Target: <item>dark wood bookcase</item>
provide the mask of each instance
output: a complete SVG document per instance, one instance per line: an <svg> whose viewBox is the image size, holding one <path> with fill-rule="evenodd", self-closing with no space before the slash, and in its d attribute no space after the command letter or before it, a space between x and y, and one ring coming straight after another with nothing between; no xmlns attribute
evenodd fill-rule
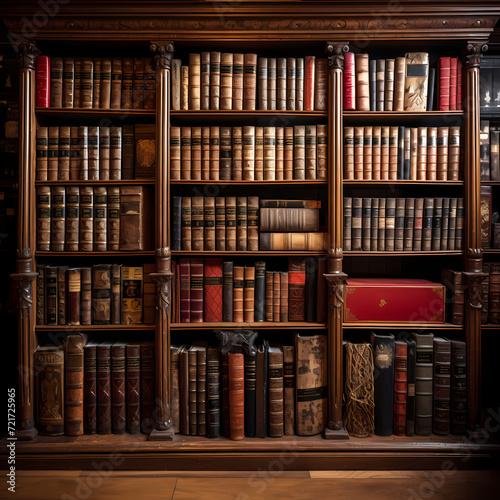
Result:
<svg viewBox="0 0 500 500"><path fill-rule="evenodd" d="M403 0L397 3L302 1L273 2L249 1L211 3L199 1L172 2L87 2L76 0L61 6L57 15L48 15L31 40L23 36L24 23L41 9L37 2L21 1L0 7L1 16L19 51L20 75L19 138L20 143L19 226L16 274L11 275L19 293L19 365L23 367L19 383L17 460L20 468L93 468L93 462L115 451L127 457L120 469L257 469L292 452L293 460L280 460L285 469L369 468L441 468L444 459L451 459L460 468L488 467L499 454L500 448L458 436L348 438L343 425L343 340L353 333L365 339L371 330L447 331L467 341L468 421L471 430L480 428L481 312L482 251L480 242L479 109L479 62L500 15L499 3L450 1L434 3ZM155 190L155 250L134 253L135 260L154 257L156 264L156 325L78 327L78 331L101 332L132 330L141 333L154 330L156 350L156 428L151 435L84 435L77 438L36 435L33 357L38 334L68 327L35 326L36 259L70 257L75 264L82 258L131 256L130 252L36 252L35 185L56 185L58 182L35 182L35 135L38 121L67 120L73 123L123 116L156 124L156 179L140 181L84 181L90 185L143 184ZM252 323L246 324L172 323L168 311L171 291L172 259L181 256L247 256L276 258L276 252L192 252L171 250L171 196L176 192L212 184L208 181L170 180L170 124L264 124L276 116L283 121L303 120L309 123L328 123L328 181L222 181L217 185L254 195L262 188L296 190L310 189L325 196L328 237L327 259L328 323ZM325 434L310 437L248 438L241 441L174 435L171 419L171 374L170 347L172 335L190 330L197 335L217 327L292 330L324 330L328 337L328 418ZM170 111L170 79L172 58L203 50L254 52L267 51L293 56L299 50L329 58L328 111ZM465 250L423 252L343 252L343 195L353 189L363 192L390 187L399 191L418 193L452 190L465 198ZM411 51L427 51L435 55L463 56L465 110L453 112L343 112L342 103L344 55L349 49L389 57ZM61 51L92 55L106 48L118 55L129 51L156 56L156 111L113 110L35 109L35 61L38 54L59 55ZM452 122L463 125L463 178L459 181L343 181L343 129L345 124L439 124ZM348 274L392 266L404 273L412 266L419 269L447 267L451 258L464 272L467 287L464 325L343 323L345 285ZM280 256L317 254L322 252L281 252ZM82 183L59 181L68 185Z"/></svg>

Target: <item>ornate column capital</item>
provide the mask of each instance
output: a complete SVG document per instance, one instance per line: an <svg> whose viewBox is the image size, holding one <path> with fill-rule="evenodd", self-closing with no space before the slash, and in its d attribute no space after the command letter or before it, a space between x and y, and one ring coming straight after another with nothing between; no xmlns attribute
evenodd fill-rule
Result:
<svg viewBox="0 0 500 500"><path fill-rule="evenodd" d="M482 56L482 52L486 52L488 49L488 45L483 42L476 42L468 41L466 46L464 50L464 65L466 69L480 66L480 61Z"/></svg>
<svg viewBox="0 0 500 500"><path fill-rule="evenodd" d="M156 283L155 294L155 303L156 309L162 312L164 318L169 317L170 295L171 281L174 273L168 272L162 272L160 273L150 273L151 279Z"/></svg>
<svg viewBox="0 0 500 500"><path fill-rule="evenodd" d="M347 274L340 272L341 273L328 274L324 274L324 276L327 281L328 285L329 301L328 301L330 313L336 315L342 321L342 311L345 301L345 287L347 276Z"/></svg>
<svg viewBox="0 0 500 500"><path fill-rule="evenodd" d="M174 43L171 41L152 41L150 46L150 50L155 53L156 68L166 69L171 70L171 64L174 51Z"/></svg>
<svg viewBox="0 0 500 500"><path fill-rule="evenodd" d="M17 44L18 53L17 54L19 62L21 68L25 68L35 70L36 59L40 53L40 51L34 42L21 42Z"/></svg>
<svg viewBox="0 0 500 500"><path fill-rule="evenodd" d="M27 272L25 273L20 273L12 274L11 277L15 284L19 308L20 309L30 309L33 305L33 282L39 274L36 272Z"/></svg>
<svg viewBox="0 0 500 500"><path fill-rule="evenodd" d="M330 69L344 69L344 53L349 52L349 42L327 42L325 50L328 56L328 64Z"/></svg>

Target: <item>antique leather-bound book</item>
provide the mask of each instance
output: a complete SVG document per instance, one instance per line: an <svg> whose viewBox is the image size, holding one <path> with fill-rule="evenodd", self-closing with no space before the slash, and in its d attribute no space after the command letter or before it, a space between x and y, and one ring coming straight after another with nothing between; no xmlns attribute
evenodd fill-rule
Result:
<svg viewBox="0 0 500 500"><path fill-rule="evenodd" d="M215 232L215 197L204 197L204 249L207 251L214 251L216 243Z"/></svg>
<svg viewBox="0 0 500 500"><path fill-rule="evenodd" d="M432 409L433 403L433 364L434 366L433 345L434 336L432 333L426 334L421 334L411 333L416 343L416 365L415 388L415 435L429 435L432 431L432 423L433 413Z"/></svg>
<svg viewBox="0 0 500 500"><path fill-rule="evenodd" d="M244 54L244 68L243 75L244 79L243 88L243 110L256 110L256 97L257 75L257 54L251 53Z"/></svg>
<svg viewBox="0 0 500 500"><path fill-rule="evenodd" d="M121 306L121 324L138 324L143 322L143 312L142 308L143 302L143 267L141 266L134 267L126 266L122 266L121 273L121 289L122 293Z"/></svg>
<svg viewBox="0 0 500 500"><path fill-rule="evenodd" d="M191 258L190 277L190 322L203 322L204 300L203 280L204 278L204 259L200 258Z"/></svg>
<svg viewBox="0 0 500 500"><path fill-rule="evenodd" d="M371 212L370 231L370 248L373 252L378 250L378 233L379 211L379 204L380 200L377 198L372 198L371 201L370 214Z"/></svg>
<svg viewBox="0 0 500 500"><path fill-rule="evenodd" d="M264 127L264 147L263 180L275 180L276 176L276 127Z"/></svg>
<svg viewBox="0 0 500 500"><path fill-rule="evenodd" d="M297 435L314 435L323 431L326 425L327 417L327 339L325 335L304 336L296 332L295 337L296 383L296 420L295 427Z"/></svg>
<svg viewBox="0 0 500 500"><path fill-rule="evenodd" d="M435 434L442 435L448 435L450 432L450 401L451 395L450 391L451 373L451 342L440 337L434 337L434 379L433 408L433 430Z"/></svg>
<svg viewBox="0 0 500 500"><path fill-rule="evenodd" d="M315 81L314 104L314 109L318 111L325 111L327 108L328 96L327 98L328 76L328 60L325 58L316 58L315 65Z"/></svg>
<svg viewBox="0 0 500 500"><path fill-rule="evenodd" d="M210 110L210 59L211 55L210 52L201 52L200 67L200 110Z"/></svg>
<svg viewBox="0 0 500 500"><path fill-rule="evenodd" d="M394 107L394 82L395 60L393 59L386 59L385 78L384 101L384 107L385 111L392 111Z"/></svg>
<svg viewBox="0 0 500 500"><path fill-rule="evenodd" d="M231 137L231 127L220 127L220 149L219 156L220 154L219 165L219 180L231 180L232 167L231 166L232 160Z"/></svg>
<svg viewBox="0 0 500 500"><path fill-rule="evenodd" d="M94 251L107 251L107 186L96 186L94 189L94 237L93 235L94 243Z"/></svg>
<svg viewBox="0 0 500 500"><path fill-rule="evenodd" d="M110 127L109 148L109 179L114 180L121 179L122 161L122 127ZM103 171L106 165L104 161L104 165L100 166L100 179L105 179ZM103 146L101 141L101 143L101 149ZM101 127L102 130L105 127Z"/></svg>
<svg viewBox="0 0 500 500"><path fill-rule="evenodd" d="M355 62L355 54L352 52L347 52L344 56L344 68L343 91L343 110L356 110L356 85Z"/></svg>
<svg viewBox="0 0 500 500"><path fill-rule="evenodd" d="M423 225L424 203L424 199L422 198L415 199L414 214L414 219L413 242L413 249L418 251L422 249L422 239Z"/></svg>
<svg viewBox="0 0 500 500"><path fill-rule="evenodd" d="M255 180L255 147L256 141L255 126L243 126L243 135L242 144L243 142L242 153L243 160L242 167L242 180Z"/></svg>
<svg viewBox="0 0 500 500"><path fill-rule="evenodd" d="M317 321L316 314L316 308L318 297L317 293L318 291L318 260L314 257L307 257L305 268L306 273L305 292L305 321L310 322Z"/></svg>
<svg viewBox="0 0 500 500"><path fill-rule="evenodd" d="M233 53L233 63L232 86L232 105L231 109L236 110L242 110L243 108L244 67L244 54L238 53Z"/></svg>
<svg viewBox="0 0 500 500"><path fill-rule="evenodd" d="M184 64L181 68L181 93L180 97L181 105L181 110L189 110L189 66L184 66Z"/></svg>
<svg viewBox="0 0 500 500"><path fill-rule="evenodd" d="M389 129L389 173L388 180L397 180L400 166L399 162L401 158L400 152L400 145L398 139L399 131L399 127L395 126L391 126ZM403 127L400 128L403 130Z"/></svg>
<svg viewBox="0 0 500 500"><path fill-rule="evenodd" d="M211 155L210 134L211 127L207 126L202 126L201 129L201 180L210 180Z"/></svg>
<svg viewBox="0 0 500 500"><path fill-rule="evenodd" d="M254 312L255 290L255 267L251 266L244 266L244 285L243 308L243 322L254 322Z"/></svg>
<svg viewBox="0 0 500 500"><path fill-rule="evenodd" d="M451 62L451 57L440 57L438 60L438 84L437 101L438 105L437 109L440 111L450 111L450 84ZM456 80L456 74L455 77Z"/></svg>
<svg viewBox="0 0 500 500"><path fill-rule="evenodd" d="M80 321L82 325L90 325L92 320L92 269L89 267L81 268L81 292Z"/></svg>
<svg viewBox="0 0 500 500"><path fill-rule="evenodd" d="M244 419L245 415L244 398L244 354L229 352L228 357L229 387L229 435L232 440L239 440L244 438Z"/></svg>
<svg viewBox="0 0 500 500"><path fill-rule="evenodd" d="M180 433L180 353L183 346L177 346L172 344L170 345L171 367L171 403L172 425L176 433ZM139 400L139 418L140 416L140 398Z"/></svg>
<svg viewBox="0 0 500 500"><path fill-rule="evenodd" d="M80 188L77 186L66 186L66 199L65 238L65 251L78 251L79 247L79 211L80 205L79 198Z"/></svg>
<svg viewBox="0 0 500 500"><path fill-rule="evenodd" d="M51 181L58 180L59 151L59 127L48 127L48 161L47 176L47 180Z"/></svg>
<svg viewBox="0 0 500 500"><path fill-rule="evenodd" d="M378 226L378 230L377 247L378 251L384 251L386 248L385 242L386 220L386 198L381 198L377 201L379 201L379 209Z"/></svg>
<svg viewBox="0 0 500 500"><path fill-rule="evenodd" d="M207 355L208 343L203 341L195 341L191 349L196 349L197 359L197 372L196 379L197 401L197 435L205 436L207 433L207 392L206 388L207 376Z"/></svg>
<svg viewBox="0 0 500 500"><path fill-rule="evenodd" d="M464 198L458 198L457 201L456 224L456 230L455 249L460 250L463 248L464 226Z"/></svg>
<svg viewBox="0 0 500 500"><path fill-rule="evenodd" d="M94 324L111 324L111 265L109 264L93 265L92 280L93 285L92 290L92 299L93 321Z"/></svg>
<svg viewBox="0 0 500 500"><path fill-rule="evenodd" d="M431 250L441 250L441 237L443 217L443 198L434 198L433 220L432 227L432 237Z"/></svg>
<svg viewBox="0 0 500 500"><path fill-rule="evenodd" d="M123 109L132 109L133 98L132 97L133 90L134 60L131 58L122 58L122 69L121 92L121 105L117 106Z"/></svg>
<svg viewBox="0 0 500 500"><path fill-rule="evenodd" d="M407 398L408 390L407 391L408 381L408 368L407 364L408 348L406 341L395 341L394 368L394 435L406 435Z"/></svg>
<svg viewBox="0 0 500 500"><path fill-rule="evenodd" d="M99 139L100 139L99 132L99 127L89 126L88 129L88 180L99 180Z"/></svg>
<svg viewBox="0 0 500 500"><path fill-rule="evenodd" d="M315 56L305 56L305 71L304 94L304 111L310 111L314 110L315 94L316 67L316 60Z"/></svg>
<svg viewBox="0 0 500 500"><path fill-rule="evenodd" d="M266 285L265 281L266 277L266 262L260 261L255 263L255 291L254 314L254 322L261 322L265 321L266 290Z"/></svg>
<svg viewBox="0 0 500 500"><path fill-rule="evenodd" d="M70 175L72 178L71 180L89 180L88 163L88 126L77 126L78 132L78 136L76 150L78 151L78 155L77 159L73 164L75 167L74 171L71 170L72 163L70 163ZM79 169L76 171L76 166Z"/></svg>
<svg viewBox="0 0 500 500"><path fill-rule="evenodd" d="M126 394L127 390L126 385L126 348L127 346L125 342L114 342L111 347L111 396L112 418L112 433L119 434L125 433L127 421L126 414L127 409L126 402Z"/></svg>
<svg viewBox="0 0 500 500"><path fill-rule="evenodd" d="M437 144L437 180L448 180L448 149L449 127L438 127Z"/></svg>
<svg viewBox="0 0 500 500"><path fill-rule="evenodd" d="M210 110L218 110L220 107L220 93L221 71L221 52L211 52L210 55Z"/></svg>
<svg viewBox="0 0 500 500"><path fill-rule="evenodd" d="M191 227L192 221L192 202L191 197L182 197L181 202L181 250L192 250L192 231Z"/></svg>
<svg viewBox="0 0 500 500"><path fill-rule="evenodd" d="M352 250L351 236L352 232L352 223L353 201L352 197L344 197L343 202L343 249L347 251Z"/></svg>
<svg viewBox="0 0 500 500"><path fill-rule="evenodd" d="M189 435L189 358L189 347L186 345L182 345L179 349L179 422L180 434Z"/></svg>
<svg viewBox="0 0 500 500"><path fill-rule="evenodd" d="M255 437L256 413L256 351L252 351L244 354L244 411L244 431L245 437Z"/></svg>
<svg viewBox="0 0 500 500"><path fill-rule="evenodd" d="M227 322L232 322L233 320L233 261L223 261L223 310L222 321Z"/></svg>
<svg viewBox="0 0 500 500"><path fill-rule="evenodd" d="M266 340L264 340L258 345L256 357L256 388L255 417L255 437L264 438L268 433L268 378L268 344Z"/></svg>
<svg viewBox="0 0 500 500"><path fill-rule="evenodd" d="M403 251L411 251L413 247L413 235L415 215L415 198L407 198L405 201L404 229L404 238Z"/></svg>
<svg viewBox="0 0 500 500"><path fill-rule="evenodd" d="M123 62L121 58L113 58L111 64L111 79L110 102L110 108L117 109L121 108L122 81L123 71Z"/></svg>
<svg viewBox="0 0 500 500"><path fill-rule="evenodd" d="M466 430L467 412L467 380L466 357L466 342L455 340L451 340L451 416L450 429L452 434L464 434Z"/></svg>
<svg viewBox="0 0 500 500"><path fill-rule="evenodd" d="M210 138L209 142L210 150L210 161L209 172L210 180L219 180L220 174L220 127L216 126L212 126L210 129Z"/></svg>
<svg viewBox="0 0 500 500"><path fill-rule="evenodd" d="M81 270L78 268L69 268L67 272L67 281L68 287L67 306L68 304L67 315L68 318L67 325L80 325L80 311L81 289ZM40 300L37 290L37 301Z"/></svg>
<svg viewBox="0 0 500 500"><path fill-rule="evenodd" d="M272 437L281 437L284 433L284 392L283 369L283 351L280 345L270 344L268 354L268 380L269 402L269 435Z"/></svg>
<svg viewBox="0 0 500 500"><path fill-rule="evenodd" d="M255 136L254 159L254 180L264 180L264 128L259 126L255 127L255 128Z"/></svg>
<svg viewBox="0 0 500 500"><path fill-rule="evenodd" d="M58 163L58 180L70 180L70 126L60 126L59 129L59 140Z"/></svg>
<svg viewBox="0 0 500 500"><path fill-rule="evenodd" d="M120 242L120 186L108 186L107 189L107 250L114 251L118 251Z"/></svg>
<svg viewBox="0 0 500 500"><path fill-rule="evenodd" d="M375 434L382 436L390 436L393 432L394 398L394 358L395 342L393 334L382 335L372 333L371 342L373 347L374 357L374 364L377 371L377 375L374 379L375 420Z"/></svg>
<svg viewBox="0 0 500 500"><path fill-rule="evenodd" d="M384 111L385 95L385 85L386 63L386 59L376 59L376 76L375 80L376 92L375 107L377 111Z"/></svg>
<svg viewBox="0 0 500 500"><path fill-rule="evenodd" d="M36 137L36 180L44 181L48 180L48 127L38 127Z"/></svg>
<svg viewBox="0 0 500 500"><path fill-rule="evenodd" d="M232 110L232 95L233 85L232 81L233 77L233 53L222 53L220 61L220 110Z"/></svg>
<svg viewBox="0 0 500 500"><path fill-rule="evenodd" d="M288 289L289 311L289 321L305 321L305 304L306 292L305 288L306 284L306 265L305 258L297 257L290 257L288 267L288 280L289 284Z"/></svg>
<svg viewBox="0 0 500 500"><path fill-rule="evenodd" d="M409 180L417 180L418 156L418 128L414 127L410 127L410 163Z"/></svg>
<svg viewBox="0 0 500 500"><path fill-rule="evenodd" d="M424 205L422 237L422 251L428 251L432 249L433 241L434 233L437 237L438 231L440 236L439 218L434 216L435 208L435 198L424 198ZM435 223L436 227L433 227Z"/></svg>
<svg viewBox="0 0 500 500"><path fill-rule="evenodd" d="M247 199L247 246L246 250L251 251L258 251L259 247L259 198L256 196L249 196Z"/></svg>
<svg viewBox="0 0 500 500"><path fill-rule="evenodd" d="M50 108L62 108L63 79L63 58L59 57L52 57L50 61Z"/></svg>
<svg viewBox="0 0 500 500"><path fill-rule="evenodd" d="M83 392L83 426L85 434L95 434L97 431L97 349L98 342L89 342L84 345Z"/></svg>
<svg viewBox="0 0 500 500"><path fill-rule="evenodd" d="M225 436L230 436L230 411L229 404L230 406L229 397L229 372L228 353L221 352L221 398L222 408L221 417L222 425L221 434Z"/></svg>
<svg viewBox="0 0 500 500"><path fill-rule="evenodd" d="M221 358L220 349L216 347L208 347L207 352L207 381L206 385L207 399L207 406L206 410L207 414L207 436L211 438L216 438L220 437L221 427L221 415L220 398L221 394L220 387L220 362Z"/></svg>
<svg viewBox="0 0 500 500"><path fill-rule="evenodd" d="M410 180L411 158L411 128L402 126L398 126L398 179Z"/></svg>
<svg viewBox="0 0 500 500"><path fill-rule="evenodd" d="M237 224L236 231L236 250L241 251L247 251L248 220L247 205L247 197L236 197L236 220Z"/></svg>
<svg viewBox="0 0 500 500"><path fill-rule="evenodd" d="M141 431L146 434L149 434L154 428L155 394L155 349L154 342L141 342Z"/></svg>
<svg viewBox="0 0 500 500"><path fill-rule="evenodd" d="M145 194L143 186L120 186L120 250L147 250L149 246L148 217L147 209L148 205L145 198Z"/></svg>
<svg viewBox="0 0 500 500"><path fill-rule="evenodd" d="M244 282L245 268L241 266L233 266L233 321L240 323L244 322Z"/></svg>
<svg viewBox="0 0 500 500"><path fill-rule="evenodd" d="M121 320L121 270L122 264L112 264L111 267L111 324L120 324Z"/></svg>
<svg viewBox="0 0 500 500"><path fill-rule="evenodd" d="M177 126L172 126L170 129L170 180L177 180L181 179L181 127Z"/></svg>
<svg viewBox="0 0 500 500"><path fill-rule="evenodd" d="M289 346L283 345L283 365L284 387L284 435L295 435L295 350L294 346Z"/></svg>
<svg viewBox="0 0 500 500"><path fill-rule="evenodd" d="M154 58L145 58L144 86L144 109L154 110L156 106L156 72L154 68Z"/></svg>
<svg viewBox="0 0 500 500"><path fill-rule="evenodd" d="M369 251L371 248L371 212L372 198L362 198L362 219L361 238L362 242L361 245L363 251Z"/></svg>
<svg viewBox="0 0 500 500"><path fill-rule="evenodd" d="M72 436L82 435L84 431L83 418L84 414L83 407L83 402L84 392L83 388L84 378L84 351L85 337L81 334L72 334L67 336L65 347L64 363L65 373L65 420L64 425L65 435Z"/></svg>
<svg viewBox="0 0 500 500"><path fill-rule="evenodd" d="M448 162L448 171L447 180L458 180L460 175L460 126L452 126L449 130ZM500 180L500 158L498 153L499 139L499 132L492 132L492 138L496 137L496 154L493 156L493 150L491 155L492 163L494 158L496 159L495 167L491 165L491 180Z"/></svg>
<svg viewBox="0 0 500 500"><path fill-rule="evenodd" d="M437 140L438 128L436 127L427 127L427 169L426 180L437 180L438 162L438 138Z"/></svg>
<svg viewBox="0 0 500 500"><path fill-rule="evenodd" d="M190 276L191 260L187 258L180 258L179 261L180 285L180 322L190 322L190 289L191 291Z"/></svg>
<svg viewBox="0 0 500 500"><path fill-rule="evenodd" d="M95 98L93 94L93 89L94 79L93 75L94 69L94 63L92 58L84 58L80 59L75 59L75 76L74 99L74 107L78 107L84 109L89 109L93 107L93 102Z"/></svg>
<svg viewBox="0 0 500 500"><path fill-rule="evenodd" d="M394 105L393 107L394 111L404 111L404 97L406 65L405 58L403 57L398 57L395 59L394 92Z"/></svg>
<svg viewBox="0 0 500 500"><path fill-rule="evenodd" d="M267 110L277 110L276 104L277 86L276 78L277 74L277 58L268 58L268 68L267 91Z"/></svg>
<svg viewBox="0 0 500 500"><path fill-rule="evenodd" d="M225 211L226 227L226 251L237 251L237 216L236 197L230 196L231 197L226 197L225 201L226 213Z"/></svg>
<svg viewBox="0 0 500 500"><path fill-rule="evenodd" d="M197 351L191 346L188 351L188 397L189 425L189 435L197 435L198 425L198 406L197 398L198 394L197 387Z"/></svg>
<svg viewBox="0 0 500 500"><path fill-rule="evenodd" d="M286 106L287 104L286 100L287 78L287 58L277 58L276 73L276 110L287 110Z"/></svg>
<svg viewBox="0 0 500 500"><path fill-rule="evenodd" d="M426 180L427 174L427 127L418 127L417 140L418 149L417 153L418 157L417 172L417 180Z"/></svg>
<svg viewBox="0 0 500 500"><path fill-rule="evenodd" d="M429 57L428 53L422 52L405 53L405 90L404 111L425 111L427 106L428 68L429 70Z"/></svg>
<svg viewBox="0 0 500 500"><path fill-rule="evenodd" d="M38 346L35 351L34 356L34 364L36 376L37 426L38 432L42 435L48 435L52 436L63 435L65 430L65 399L64 354L64 350L56 346Z"/></svg>
<svg viewBox="0 0 500 500"><path fill-rule="evenodd" d="M155 283L150 276L150 274L156 271L156 263L144 263L143 268L144 275L143 296L143 323L151 325L155 323Z"/></svg>
<svg viewBox="0 0 500 500"><path fill-rule="evenodd" d="M46 108L50 106L50 58L47 56L39 55L36 60L36 107Z"/></svg>
<svg viewBox="0 0 500 500"><path fill-rule="evenodd" d="M141 347L139 343L134 342L126 344L125 349L126 360L125 381L125 392L123 396L126 403L126 429L128 433L135 434L140 433L141 413L141 401L140 372L141 366L140 351ZM113 371L113 383L117 384L115 373ZM115 360L113 357L113 369L115 366ZM115 384L112 389L115 391Z"/></svg>
<svg viewBox="0 0 500 500"><path fill-rule="evenodd" d="M443 198L442 207L442 222L441 233L440 250L448 250L448 235L449 229L450 207L450 198Z"/></svg>
<svg viewBox="0 0 500 500"><path fill-rule="evenodd" d="M413 436L415 431L415 388L416 366L416 344L415 340L407 340L407 359L406 363L407 369L407 387L406 420L406 435Z"/></svg>
<svg viewBox="0 0 500 500"><path fill-rule="evenodd" d="M356 111L370 111L369 81L369 58L368 54L355 54L356 85Z"/></svg>
<svg viewBox="0 0 500 500"><path fill-rule="evenodd" d="M109 58L101 58L101 76L100 91L99 108L104 109L109 109L111 101L111 89L112 67L112 60Z"/></svg>
<svg viewBox="0 0 500 500"><path fill-rule="evenodd" d="M454 112L457 108L456 104L457 90L457 72L458 58L450 58L450 69L449 92L449 110Z"/></svg>
<svg viewBox="0 0 500 500"><path fill-rule="evenodd" d="M223 321L223 263L221 258L205 258L204 283L204 322L219 322Z"/></svg>
<svg viewBox="0 0 500 500"><path fill-rule="evenodd" d="M406 198L397 198L396 201L395 224L394 243L394 251L404 251L404 242L405 220L405 210Z"/></svg>
<svg viewBox="0 0 500 500"><path fill-rule="evenodd" d="M395 240L396 218L396 211L397 199L393 198L386 198L385 225L385 250L390 251L395 251Z"/></svg>
<svg viewBox="0 0 500 500"><path fill-rule="evenodd" d="M122 125L122 171L121 178L125 180L134 178L135 147L134 126L132 125Z"/></svg>
<svg viewBox="0 0 500 500"><path fill-rule="evenodd" d="M191 198L191 249L199 251L204 249L204 198L201 196L196 196Z"/></svg>
<svg viewBox="0 0 500 500"><path fill-rule="evenodd" d="M364 177L364 127L354 127L354 165L353 169L354 175L354 179L363 179Z"/></svg>
<svg viewBox="0 0 500 500"><path fill-rule="evenodd" d="M102 58L94 58L93 63L93 70L92 93L92 108L100 108L100 96L101 80ZM80 64L80 72L81 70L81 62Z"/></svg>
<svg viewBox="0 0 500 500"><path fill-rule="evenodd" d="M135 129L134 133L135 137L135 178L154 179L155 175L156 165L155 138L155 126L148 124L135 124Z"/></svg>
<svg viewBox="0 0 500 500"><path fill-rule="evenodd" d="M284 154L283 177L286 180L292 180L294 177L294 128L290 126L291 127L285 127L284 132Z"/></svg>
<svg viewBox="0 0 500 500"><path fill-rule="evenodd" d="M376 80L377 74L377 59L369 59L369 85L370 111L377 111L377 84Z"/></svg>
<svg viewBox="0 0 500 500"><path fill-rule="evenodd" d="M284 127L275 127L276 132L275 147L275 180L284 180Z"/></svg>
<svg viewBox="0 0 500 500"><path fill-rule="evenodd" d="M68 266L57 266L57 290L58 324L63 325L67 324L67 274Z"/></svg>
<svg viewBox="0 0 500 500"><path fill-rule="evenodd" d="M317 179L317 134L316 125L306 125L305 132L305 179Z"/></svg>
<svg viewBox="0 0 500 500"><path fill-rule="evenodd" d="M51 251L64 251L65 245L65 203L66 195L65 186L52 186L51 191L51 228L50 232L51 236Z"/></svg>
<svg viewBox="0 0 500 500"><path fill-rule="evenodd" d="M345 180L353 180L355 177L355 164L354 141L354 127L344 127L344 169L343 174Z"/></svg>
<svg viewBox="0 0 500 500"><path fill-rule="evenodd" d="M296 58L288 57L286 60L286 110L295 110L296 96L296 74L297 62Z"/></svg>
<svg viewBox="0 0 500 500"><path fill-rule="evenodd" d="M455 250L456 231L457 217L457 198L450 198L450 214L449 218L448 237L448 250Z"/></svg>
<svg viewBox="0 0 500 500"><path fill-rule="evenodd" d="M225 250L226 246L226 217L225 213L226 209L225 204L225 197L216 197L215 200L215 249L221 251Z"/></svg>
<svg viewBox="0 0 500 500"><path fill-rule="evenodd" d="M317 154L316 175L316 179L321 180L326 180L327 178L327 126L323 124L319 124L316 126L317 132Z"/></svg>
<svg viewBox="0 0 500 500"><path fill-rule="evenodd" d="M133 64L133 77L132 100L132 109L144 109L144 87L145 65L145 58L135 57ZM102 87L101 90L102 93Z"/></svg>
<svg viewBox="0 0 500 500"><path fill-rule="evenodd" d="M258 74L258 93L257 91L258 99L258 110L268 110L268 58L264 57L259 57L257 62L258 64L257 70Z"/></svg>
<svg viewBox="0 0 500 500"><path fill-rule="evenodd" d="M192 127L191 130L191 179L196 180L200 180L202 177L202 146L201 127Z"/></svg>
<svg viewBox="0 0 500 500"><path fill-rule="evenodd" d="M293 160L293 178L295 179L302 180L306 178L306 174L305 143L306 127L302 125L294 125Z"/></svg>
<svg viewBox="0 0 500 500"><path fill-rule="evenodd" d="M273 322L280 322L281 314L281 281L280 272L275 271L273 274Z"/></svg>
<svg viewBox="0 0 500 500"><path fill-rule="evenodd" d="M108 434L112 432L112 425L111 376L111 343L107 342L102 342L97 345L97 385L96 389L97 401L97 432L100 434Z"/></svg>

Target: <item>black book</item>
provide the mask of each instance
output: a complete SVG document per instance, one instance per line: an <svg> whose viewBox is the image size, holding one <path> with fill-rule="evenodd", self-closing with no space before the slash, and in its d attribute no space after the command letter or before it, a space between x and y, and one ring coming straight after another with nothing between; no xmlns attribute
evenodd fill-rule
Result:
<svg viewBox="0 0 500 500"><path fill-rule="evenodd" d="M268 422L268 354L269 345L267 341L263 340L257 348L256 361L256 389L255 412L255 437L265 438L267 434Z"/></svg>
<svg viewBox="0 0 500 500"><path fill-rule="evenodd" d="M266 263L261 261L255 263L255 284L254 319L255 322L265 322L265 300L266 286L265 282L266 276Z"/></svg>
<svg viewBox="0 0 500 500"><path fill-rule="evenodd" d="M401 179L405 179L405 174L404 151L404 138L405 126L399 126L398 129L398 173L397 178L401 180Z"/></svg>
<svg viewBox="0 0 500 500"><path fill-rule="evenodd" d="M369 80L370 102L370 111L376 111L376 66L377 62L376 59L371 59L369 62Z"/></svg>
<svg viewBox="0 0 500 500"><path fill-rule="evenodd" d="M375 434L381 436L387 436L392 435L393 431L394 389L394 359L395 339L392 334L386 335L382 335L373 333L371 338L374 354L374 388L375 410Z"/></svg>
<svg viewBox="0 0 500 500"><path fill-rule="evenodd" d="M182 197L173 196L173 204L172 227L172 250L181 250L181 211Z"/></svg>
<svg viewBox="0 0 500 500"><path fill-rule="evenodd" d="M256 415L256 352L245 353L244 358L244 421L245 437L255 437Z"/></svg>
<svg viewBox="0 0 500 500"><path fill-rule="evenodd" d="M223 264L223 322L233 322L233 261L224 261Z"/></svg>
<svg viewBox="0 0 500 500"><path fill-rule="evenodd" d="M317 294L318 284L318 272L317 274L318 264L315 257L306 258L306 301L305 320L308 322L312 322L316 321Z"/></svg>
<svg viewBox="0 0 500 500"><path fill-rule="evenodd" d="M414 434L415 426L415 378L416 356L416 342L413 340L408 340L407 355L407 421L406 432L408 436L412 436Z"/></svg>
<svg viewBox="0 0 500 500"><path fill-rule="evenodd" d="M443 206L443 198L434 198L434 208L432 230L432 250L441 250L441 232L442 228Z"/></svg>
<svg viewBox="0 0 500 500"><path fill-rule="evenodd" d="M427 111L433 111L434 109L434 100L436 80L436 69L434 68L430 68L429 73L428 85L427 106Z"/></svg>

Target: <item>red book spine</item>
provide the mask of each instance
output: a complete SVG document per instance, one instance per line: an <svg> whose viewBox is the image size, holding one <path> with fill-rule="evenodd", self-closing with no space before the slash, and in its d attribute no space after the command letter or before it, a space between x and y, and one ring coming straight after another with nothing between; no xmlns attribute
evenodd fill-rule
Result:
<svg viewBox="0 0 500 500"><path fill-rule="evenodd" d="M314 110L314 91L315 69L315 56L305 56L305 70L304 93L304 110Z"/></svg>
<svg viewBox="0 0 500 500"><path fill-rule="evenodd" d="M222 285L223 269L222 259L218 258L207 258L205 261L205 283L204 292L205 310L204 312L205 322L222 322L223 302L223 289Z"/></svg>
<svg viewBox="0 0 500 500"><path fill-rule="evenodd" d="M457 58L457 77L456 100L456 108L457 110L461 110L463 109L462 102L462 85L463 79L462 62L460 58Z"/></svg>
<svg viewBox="0 0 500 500"><path fill-rule="evenodd" d="M50 58L47 56L38 56L36 63L36 107L42 107L46 108L50 106Z"/></svg>
<svg viewBox="0 0 500 500"><path fill-rule="evenodd" d="M184 258L179 259L180 283L180 322L190 322L190 259Z"/></svg>
<svg viewBox="0 0 500 500"><path fill-rule="evenodd" d="M343 104L344 110L356 110L355 89L356 85L355 76L355 57L353 52L348 52L345 54L344 67L343 94Z"/></svg>
<svg viewBox="0 0 500 500"><path fill-rule="evenodd" d="M458 58L450 58L450 81L449 104L449 108L451 112L457 109L456 103L457 93L457 81L458 83L457 72Z"/></svg>
<svg viewBox="0 0 500 500"><path fill-rule="evenodd" d="M241 353L230 353L228 355L229 383L229 418L230 438L233 440L239 440L244 438L244 355Z"/></svg>
<svg viewBox="0 0 500 500"><path fill-rule="evenodd" d="M406 435L406 417L407 395L407 343L404 341L398 341L395 346L394 393L394 435Z"/></svg>
<svg viewBox="0 0 500 500"><path fill-rule="evenodd" d="M204 266L203 258L191 258L190 299L190 322L203 322L203 311L204 307L203 300L203 288Z"/></svg>
<svg viewBox="0 0 500 500"><path fill-rule="evenodd" d="M450 57L440 57L438 64L438 80L439 84L438 101L438 110L443 111L449 111L450 109Z"/></svg>
<svg viewBox="0 0 500 500"><path fill-rule="evenodd" d="M305 321L305 291L306 275L305 271L295 271L289 270L288 285L288 293L289 321Z"/></svg>

